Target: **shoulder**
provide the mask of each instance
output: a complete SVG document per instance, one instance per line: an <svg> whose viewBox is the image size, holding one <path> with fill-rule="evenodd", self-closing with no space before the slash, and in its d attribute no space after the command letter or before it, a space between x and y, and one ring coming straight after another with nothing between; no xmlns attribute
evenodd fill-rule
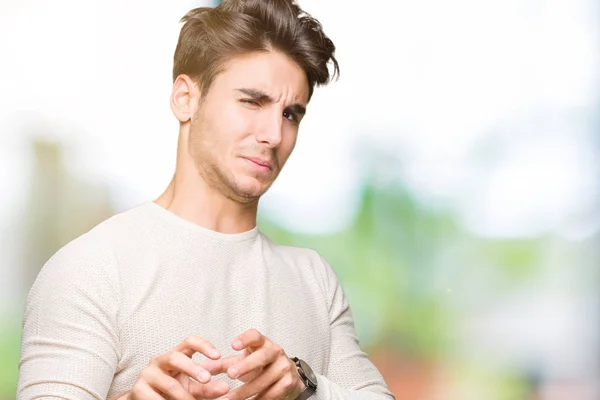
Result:
<svg viewBox="0 0 600 400"><path fill-rule="evenodd" d="M283 259L287 261L291 261L306 268L315 268L319 269L323 267L322 264L324 260L316 250L310 248L286 245L278 244L261 232L260 236L262 240L264 249L268 252L275 256Z"/></svg>
<svg viewBox="0 0 600 400"><path fill-rule="evenodd" d="M60 280L72 282L77 279L84 279L88 281L94 281L101 280L116 285L117 275L117 263L115 255L123 244L123 238L130 235L134 225L135 216L138 212L136 207L113 216L100 223L87 232L72 240L59 249L43 266L36 280L36 284L40 281L50 280L55 282Z"/></svg>
<svg viewBox="0 0 600 400"><path fill-rule="evenodd" d="M318 281L322 283L324 291L328 292L338 285L338 278L334 270L326 259L317 251L311 248L285 245L277 244L261 232L261 236L272 253L286 261L288 261L302 269L306 272L310 272L316 275Z"/></svg>

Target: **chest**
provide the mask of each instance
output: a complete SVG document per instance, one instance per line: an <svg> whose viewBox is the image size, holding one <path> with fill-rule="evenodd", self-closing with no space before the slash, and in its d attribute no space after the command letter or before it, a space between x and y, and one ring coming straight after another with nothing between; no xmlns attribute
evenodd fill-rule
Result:
<svg viewBox="0 0 600 400"><path fill-rule="evenodd" d="M151 276L141 279L138 286L123 289L134 293L126 304L121 304L120 327L121 357L117 374L113 383L115 394L132 386L140 372L152 357L170 350L189 335L198 335L212 342L224 356L235 354L230 344L235 337L250 328L254 328L282 347L290 357L297 356L306 360L317 373L324 373L329 359L329 324L324 295L312 278L284 265L273 266L266 262L246 262L242 260L233 260L228 263L200 268L189 268L184 265L177 268L150 268ZM197 354L194 359L200 359Z"/></svg>

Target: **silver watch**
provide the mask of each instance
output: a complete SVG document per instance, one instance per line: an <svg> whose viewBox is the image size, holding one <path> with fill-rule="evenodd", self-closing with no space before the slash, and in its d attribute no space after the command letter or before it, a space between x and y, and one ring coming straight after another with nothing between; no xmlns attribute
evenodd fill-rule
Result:
<svg viewBox="0 0 600 400"><path fill-rule="evenodd" d="M316 376L308 364L304 361L296 357L290 358L295 364L297 368L300 377L306 386L306 389L298 396L296 400L306 400L316 392L317 386L317 378Z"/></svg>

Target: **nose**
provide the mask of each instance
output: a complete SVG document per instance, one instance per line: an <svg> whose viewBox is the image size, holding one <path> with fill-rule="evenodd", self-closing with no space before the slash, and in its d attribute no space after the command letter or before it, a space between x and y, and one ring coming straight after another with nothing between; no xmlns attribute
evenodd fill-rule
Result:
<svg viewBox="0 0 600 400"><path fill-rule="evenodd" d="M272 112L265 113L261 129L259 129L256 138L259 143L270 148L276 148L281 144L283 133L283 120L282 113L274 106Z"/></svg>

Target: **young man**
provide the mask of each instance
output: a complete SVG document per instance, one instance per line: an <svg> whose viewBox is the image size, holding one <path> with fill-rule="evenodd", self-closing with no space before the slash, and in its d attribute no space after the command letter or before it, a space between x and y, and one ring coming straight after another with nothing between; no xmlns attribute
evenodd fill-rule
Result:
<svg viewBox="0 0 600 400"><path fill-rule="evenodd" d="M160 198L115 216L63 247L44 266L30 292L24 317L18 398L121 399L250 399L335 399L386 400L394 399L378 372L359 347L347 301L331 267L313 250L276 245L256 229L258 199L270 187L293 150L301 121L315 86L329 82L328 62L338 71L333 45L318 23L290 0L226 0L219 7L194 9L186 15L175 54L171 108L180 123L176 171L170 184Z"/></svg>

